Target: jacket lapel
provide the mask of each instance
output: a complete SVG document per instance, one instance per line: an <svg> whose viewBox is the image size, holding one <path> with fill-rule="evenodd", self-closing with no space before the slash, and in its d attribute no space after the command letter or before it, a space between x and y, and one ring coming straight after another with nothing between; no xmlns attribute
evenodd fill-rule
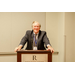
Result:
<svg viewBox="0 0 75 75"><path fill-rule="evenodd" d="M30 34L30 37L28 37L32 40L30 40L31 42L31 46L33 50L33 29Z"/></svg>
<svg viewBox="0 0 75 75"><path fill-rule="evenodd" d="M41 34L41 30L39 30L38 38L37 45L37 49L39 44L39 39Z"/></svg>

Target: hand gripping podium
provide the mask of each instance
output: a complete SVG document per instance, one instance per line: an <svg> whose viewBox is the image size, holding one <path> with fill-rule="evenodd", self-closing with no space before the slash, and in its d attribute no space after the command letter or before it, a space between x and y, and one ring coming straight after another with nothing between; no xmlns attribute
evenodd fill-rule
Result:
<svg viewBox="0 0 75 75"><path fill-rule="evenodd" d="M52 53L50 51L44 50L20 50L22 51L17 51L17 62L52 62Z"/></svg>

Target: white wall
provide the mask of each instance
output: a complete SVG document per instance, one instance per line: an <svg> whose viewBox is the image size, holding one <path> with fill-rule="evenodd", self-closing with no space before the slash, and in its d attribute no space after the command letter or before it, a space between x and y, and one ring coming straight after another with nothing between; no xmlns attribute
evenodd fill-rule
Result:
<svg viewBox="0 0 75 75"><path fill-rule="evenodd" d="M64 39L65 33L65 13L63 12L59 12L58 15L58 34L59 32L58 37L58 46L59 54L59 58L58 56L59 61L63 62L65 57L65 52L64 48L65 48L64 42L65 38Z"/></svg>
<svg viewBox="0 0 75 75"><path fill-rule="evenodd" d="M12 32L11 33L12 28L11 23L11 13L4 13L0 12L0 52L6 52L11 50L12 48L11 42L11 38Z"/></svg>
<svg viewBox="0 0 75 75"><path fill-rule="evenodd" d="M65 16L64 12L47 12L46 15L46 30L49 38L51 42L52 46L54 49L54 50L59 52L59 54L57 55L53 55L53 61L64 61L64 16Z"/></svg>
<svg viewBox="0 0 75 75"><path fill-rule="evenodd" d="M0 62L17 62L17 55L0 55Z"/></svg>
<svg viewBox="0 0 75 75"><path fill-rule="evenodd" d="M69 62L75 61L73 60L75 59L74 56L75 52L74 54L75 51L74 47L75 45L75 40L74 42L75 38L74 39L75 35L75 15L74 17L75 13L73 12L66 12L65 15L65 27L66 41L66 61Z"/></svg>
<svg viewBox="0 0 75 75"><path fill-rule="evenodd" d="M75 33L74 35L74 63L75 61ZM75 13L74 15L74 34L75 32Z"/></svg>

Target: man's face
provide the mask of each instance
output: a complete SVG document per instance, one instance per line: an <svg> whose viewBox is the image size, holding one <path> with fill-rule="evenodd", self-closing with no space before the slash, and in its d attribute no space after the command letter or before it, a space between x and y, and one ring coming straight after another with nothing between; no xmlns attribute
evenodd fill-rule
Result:
<svg viewBox="0 0 75 75"><path fill-rule="evenodd" d="M34 23L32 28L35 34L37 34L39 32L40 28L40 27L39 23Z"/></svg>

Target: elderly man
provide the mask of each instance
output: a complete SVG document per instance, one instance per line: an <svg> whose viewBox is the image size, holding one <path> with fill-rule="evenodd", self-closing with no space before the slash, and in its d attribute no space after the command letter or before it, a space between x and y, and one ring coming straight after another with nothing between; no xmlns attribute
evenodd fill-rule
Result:
<svg viewBox="0 0 75 75"><path fill-rule="evenodd" d="M18 51L19 51L23 48L27 41L27 45L26 50L46 50L46 47L48 51L49 49L53 54L54 50L53 48L52 48L48 38L45 31L42 31L40 30L41 26L37 21L34 21L32 24L32 31L30 30L27 31L25 35L22 39L18 47L15 48L15 52Z"/></svg>

